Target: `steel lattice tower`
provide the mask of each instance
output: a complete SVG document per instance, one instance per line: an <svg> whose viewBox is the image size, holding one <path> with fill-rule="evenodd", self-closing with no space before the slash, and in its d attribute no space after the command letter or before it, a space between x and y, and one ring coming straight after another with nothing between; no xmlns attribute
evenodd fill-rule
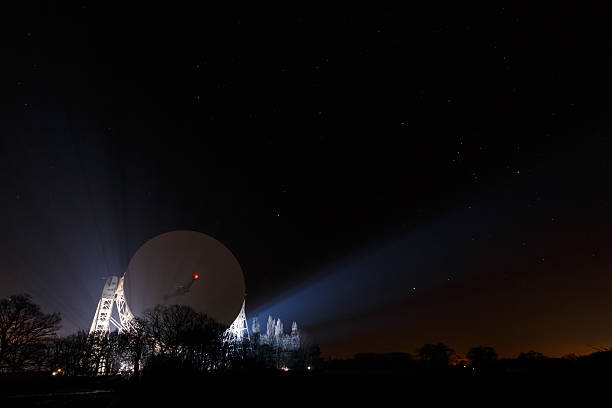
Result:
<svg viewBox="0 0 612 408"><path fill-rule="evenodd" d="M114 303L119 279L115 276L112 276L107 279L101 295L95 315L90 329L90 333L105 333L109 332L109 327L112 317L112 312Z"/></svg>
<svg viewBox="0 0 612 408"><path fill-rule="evenodd" d="M120 331L129 331L131 328L133 317L125 298L124 289L124 277L111 276L107 279L90 329L90 333L108 333L110 330L110 322ZM113 307L116 302L120 321L118 322L112 315Z"/></svg>
<svg viewBox="0 0 612 408"><path fill-rule="evenodd" d="M113 276L107 278L89 333L108 333L110 330L110 322L120 331L130 331L132 328L133 315L126 300L124 290L124 275L120 278ZM229 328L225 331L224 336L225 341L241 341L246 338L250 340L248 325L245 312L245 303L243 300L243 305L239 314ZM116 304L119 317L119 321L112 317L113 305Z"/></svg>
<svg viewBox="0 0 612 408"><path fill-rule="evenodd" d="M244 301L241 310L239 314L232 324L226 331L224 334L224 339L230 342L235 341L240 342L246 339L250 341L250 337L248 327L245 311L245 303Z"/></svg>

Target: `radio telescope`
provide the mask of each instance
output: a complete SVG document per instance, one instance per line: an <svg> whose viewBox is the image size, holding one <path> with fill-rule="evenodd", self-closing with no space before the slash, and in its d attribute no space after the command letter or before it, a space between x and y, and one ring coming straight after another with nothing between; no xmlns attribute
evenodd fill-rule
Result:
<svg viewBox="0 0 612 408"><path fill-rule="evenodd" d="M139 248L130 261L127 270L121 278L114 276L107 279L91 328L90 332L109 332L110 322L121 331L130 330L134 316L141 316L145 311L159 305L186 305L229 327L226 333L226 339L241 339L249 336L244 308L245 282L241 267L231 252L217 240L205 234L193 231L181 230L164 233L146 242ZM112 317L113 303L116 303L119 321Z"/></svg>

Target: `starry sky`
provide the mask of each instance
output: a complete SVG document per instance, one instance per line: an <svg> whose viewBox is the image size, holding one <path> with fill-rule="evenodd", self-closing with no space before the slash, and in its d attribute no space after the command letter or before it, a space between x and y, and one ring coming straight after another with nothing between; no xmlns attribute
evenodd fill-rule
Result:
<svg viewBox="0 0 612 408"><path fill-rule="evenodd" d="M532 349L551 355L589 352L612 344L612 262L610 238L612 200L609 132L611 48L608 23L600 9L482 7L375 9L265 9L159 6L143 2L67 2L33 2L2 13L0 96L0 297L27 291L45 310L62 312L64 334L89 326L106 276L122 274L136 250L152 236L178 229L196 230L214 236L232 251L245 271L248 316L266 320L268 313L299 324L330 356L348 356L358 352L412 351L425 342L445 342L460 353L475 345L490 345L507 357Z"/></svg>

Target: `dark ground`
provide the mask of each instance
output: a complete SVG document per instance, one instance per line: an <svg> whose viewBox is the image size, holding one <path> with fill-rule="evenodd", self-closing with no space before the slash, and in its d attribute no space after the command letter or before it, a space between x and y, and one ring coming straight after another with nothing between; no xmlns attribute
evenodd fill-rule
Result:
<svg viewBox="0 0 612 408"><path fill-rule="evenodd" d="M382 367L374 365L357 367L342 363L316 372L254 371L228 374L202 375L161 373L136 383L117 377L52 377L48 375L13 376L0 379L1 407L14 406L66 407L71 406L102 407L140 407L149 406L188 407L223 405L270 405L274 406L295 405L317 406L322 405L378 405L388 403L407 405L417 402L455 404L495 405L542 403L546 405L559 402L584 405L587 399L607 390L612 376L607 366L577 365L559 359L552 359L545 362L518 364L507 361L485 373L476 373L469 367L455 366L434 370L418 368Z"/></svg>

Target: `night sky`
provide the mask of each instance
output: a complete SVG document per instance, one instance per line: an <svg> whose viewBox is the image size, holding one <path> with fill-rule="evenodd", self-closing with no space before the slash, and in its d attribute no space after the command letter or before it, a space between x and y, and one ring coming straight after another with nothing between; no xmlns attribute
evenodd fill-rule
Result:
<svg viewBox="0 0 612 408"><path fill-rule="evenodd" d="M247 315L265 320L269 314L283 318L287 327L294 319L330 356L348 356L358 352L413 351L424 342L444 342L462 354L471 346L491 345L504 357L532 349L554 356L612 345L612 177L610 132L612 51L608 17L602 10L506 7L373 9L241 9L190 8L171 3L159 7L146 2L63 2L59 5L30 2L17 10L3 10L0 46L0 297L27 291L45 310L62 312L63 334L89 328L104 283L103 276L121 275L138 247L158 234L179 229L196 230L215 237L230 249L243 267L247 291Z"/></svg>

